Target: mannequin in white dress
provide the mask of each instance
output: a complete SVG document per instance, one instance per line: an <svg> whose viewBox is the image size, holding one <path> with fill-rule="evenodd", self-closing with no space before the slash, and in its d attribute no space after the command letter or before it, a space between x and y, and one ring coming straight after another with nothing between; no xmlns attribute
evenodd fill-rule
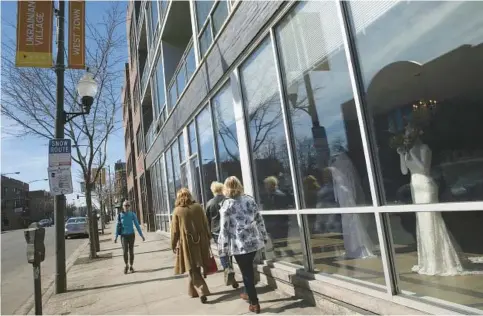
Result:
<svg viewBox="0 0 483 316"><path fill-rule="evenodd" d="M417 225L416 223L417 240L418 264L411 269L419 274L447 276L478 273L482 273L478 271L469 271L464 268L466 264L470 263L468 259L461 251L448 230L440 212L416 212ZM409 172L411 173L411 191L414 204L438 203L438 187L430 175L432 154L431 150L428 146L417 139L411 149L406 152L399 148L401 172L405 175Z"/></svg>
<svg viewBox="0 0 483 316"><path fill-rule="evenodd" d="M332 172L333 184L335 199L338 203L340 207L356 207L363 194L362 186L356 170L350 159L345 153L341 153L335 159L329 167ZM346 258L361 258L374 257L374 245L367 232L369 221L371 214L347 213L341 213L342 228L345 251Z"/></svg>

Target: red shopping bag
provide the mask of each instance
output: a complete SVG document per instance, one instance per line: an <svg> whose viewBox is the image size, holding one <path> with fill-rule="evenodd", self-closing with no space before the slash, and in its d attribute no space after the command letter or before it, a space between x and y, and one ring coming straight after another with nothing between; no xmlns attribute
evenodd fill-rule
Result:
<svg viewBox="0 0 483 316"><path fill-rule="evenodd" d="M214 274L218 272L218 269L215 258L212 255L209 262L209 264L206 268L206 272L205 270L204 273L205 275L209 275Z"/></svg>

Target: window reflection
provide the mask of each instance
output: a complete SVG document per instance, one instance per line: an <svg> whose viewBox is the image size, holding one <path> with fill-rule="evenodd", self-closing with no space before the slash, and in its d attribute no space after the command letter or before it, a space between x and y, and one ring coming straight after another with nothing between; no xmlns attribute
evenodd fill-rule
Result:
<svg viewBox="0 0 483 316"><path fill-rule="evenodd" d="M230 176L235 176L240 179L242 179L239 153L235 117L233 107L233 98L229 81L218 93L212 100L214 115L214 130L216 131L218 156L221 179L223 181Z"/></svg>
<svg viewBox="0 0 483 316"><path fill-rule="evenodd" d="M252 155L254 163L254 175L256 183L256 194L263 210L288 209L294 208L294 203L292 179L289 167L288 150L286 143L281 104L279 98L276 73L271 42L267 39L260 46L248 59L241 68L241 81L244 104L248 113L248 126Z"/></svg>
<svg viewBox="0 0 483 316"><path fill-rule="evenodd" d="M269 240L266 245L264 253L266 259L268 260L288 262L297 265L303 266L303 251L300 233L298 226L297 215L272 215L264 214L263 217L266 227L267 232L269 236ZM283 232L279 227L284 227Z"/></svg>
<svg viewBox="0 0 483 316"><path fill-rule="evenodd" d="M210 190L211 181L212 182L217 180L216 170L216 166L214 148L214 143L213 132L211 122L211 115L210 110L208 105L196 118L197 125L199 138L200 153L199 153L201 161L202 166L201 166L203 186L203 194L205 198L210 197L212 194Z"/></svg>
<svg viewBox="0 0 483 316"><path fill-rule="evenodd" d="M174 176L175 192L177 192L182 186L181 181L180 166L179 149L178 144L178 140L176 140L171 147L173 149L171 150L173 159Z"/></svg>
<svg viewBox="0 0 483 316"><path fill-rule="evenodd" d="M168 191L170 206L170 214L174 208L175 194L175 188L173 170L171 148L169 148L165 153L167 169L167 181Z"/></svg>
<svg viewBox="0 0 483 316"><path fill-rule="evenodd" d="M188 131L189 145L190 155L192 155L198 152L196 141L196 135L195 126L195 122L193 121L188 127Z"/></svg>
<svg viewBox="0 0 483 316"><path fill-rule="evenodd" d="M282 22L276 30L276 34L279 47L283 78L286 86L289 113L291 120L298 172L301 176L304 208L350 207L367 204L369 195L369 190L361 139L359 132L357 117L345 115L348 111L355 113L354 104L345 104L353 97L344 50L341 46L342 40L335 4L331 2L320 2L310 1L299 4Z"/></svg>
<svg viewBox="0 0 483 316"><path fill-rule="evenodd" d="M483 4L479 2L455 2L436 1L432 2L400 2L380 3L371 2L349 3L365 88L365 100L370 114L377 145L380 168L387 203L427 203L483 200L483 143L480 138L483 133L483 114L481 84L483 77L483 22L480 17L483 11ZM410 194L414 192L424 192L425 196ZM411 28L406 24L410 16Z"/></svg>
<svg viewBox="0 0 483 316"><path fill-rule="evenodd" d="M359 214L344 213L340 214L318 214L313 216L307 215L310 234L310 244L315 271L332 274L336 274L354 278L373 283L385 285L384 273L380 256L378 237L373 214Z"/></svg>

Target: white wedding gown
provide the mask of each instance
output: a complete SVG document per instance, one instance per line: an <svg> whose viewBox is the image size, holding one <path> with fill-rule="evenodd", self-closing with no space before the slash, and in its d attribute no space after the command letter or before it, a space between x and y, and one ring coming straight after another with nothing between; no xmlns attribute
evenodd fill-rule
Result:
<svg viewBox="0 0 483 316"><path fill-rule="evenodd" d="M470 260L460 249L447 228L443 218L441 212L416 212L417 225L416 223L417 241L418 264L411 269L419 274L430 275L449 276L469 274L479 274L483 272L464 268L474 262L480 261L480 258L473 258ZM423 144L419 144L414 146L409 152L401 155L401 170L403 174L407 174L408 169L411 173L411 191L414 204L438 203L438 186L430 176L431 162L431 151L427 145Z"/></svg>
<svg viewBox="0 0 483 316"><path fill-rule="evenodd" d="M335 199L338 203L340 207L353 207L357 206L358 202L363 196L362 186L358 174L349 157L344 153L338 155L330 166L332 174ZM342 228L345 252L345 257L353 259L358 258L363 258L374 257L374 245L367 232L369 221L372 214L346 213L341 213Z"/></svg>

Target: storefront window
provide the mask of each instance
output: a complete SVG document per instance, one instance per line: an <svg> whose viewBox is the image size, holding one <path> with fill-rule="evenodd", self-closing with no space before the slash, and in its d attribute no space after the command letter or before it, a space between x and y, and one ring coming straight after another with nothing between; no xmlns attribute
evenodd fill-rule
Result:
<svg viewBox="0 0 483 316"><path fill-rule="evenodd" d="M195 122L193 121L188 127L188 131L189 145L190 155L197 153L198 149L197 150L196 135L195 126Z"/></svg>
<svg viewBox="0 0 483 316"><path fill-rule="evenodd" d="M211 198L212 194L210 188L210 186L213 181L217 181L214 147L213 131L211 121L211 114L208 105L197 117L196 119L198 131L200 151L202 177L204 200L207 201Z"/></svg>
<svg viewBox="0 0 483 316"><path fill-rule="evenodd" d="M181 183L180 164L179 152L178 141L176 140L173 144L171 148L171 149L173 160L174 175L175 191L176 193L182 187Z"/></svg>
<svg viewBox="0 0 483 316"><path fill-rule="evenodd" d="M242 66L240 70L243 99L247 114L248 129L252 156L254 164L253 172L256 183L256 196L263 210L272 210L291 209L295 208L293 192L292 178L289 166L288 150L286 142L282 113L271 41L267 39L260 46L248 59Z"/></svg>
<svg viewBox="0 0 483 316"><path fill-rule="evenodd" d="M478 201L483 200L483 124L483 97L481 86L483 75L483 2L412 1L390 2L347 2L363 81L364 103L372 138L370 142L376 145L376 166L381 179L378 183L387 204L423 204L443 202ZM401 289L420 296L431 296L482 309L483 261L483 249L481 245L481 234L473 223L482 223L482 211L458 212L425 212L389 214Z"/></svg>
<svg viewBox="0 0 483 316"><path fill-rule="evenodd" d="M279 260L297 265L303 266L304 259L303 258L303 249L296 215L273 215L265 214L263 217L267 232L269 236L269 239L265 248L265 259L278 261Z"/></svg>
<svg viewBox="0 0 483 316"><path fill-rule="evenodd" d="M483 123L483 97L481 86L483 78L483 3L470 1L460 2L433 1L429 2L410 1L397 2L348 2L364 84L364 97L377 147L379 166L386 203L422 204L429 203L483 200Z"/></svg>
<svg viewBox="0 0 483 316"><path fill-rule="evenodd" d="M180 154L180 162L184 162L186 158L185 153L185 151L183 133L181 133L178 137L179 150Z"/></svg>
<svg viewBox="0 0 483 316"><path fill-rule="evenodd" d="M300 176L304 208L351 207L370 204L370 192L355 107L353 102L346 102L352 99L352 90L349 75L335 3L324 1L307 1L299 4L282 22L276 31L286 95L288 111L291 120L297 167Z"/></svg>
<svg viewBox="0 0 483 316"><path fill-rule="evenodd" d="M169 198L170 206L170 214L174 208L175 196L175 188L173 170L171 148L170 148L165 153L167 169L167 182Z"/></svg>
<svg viewBox="0 0 483 316"><path fill-rule="evenodd" d="M235 176L241 180L242 178L239 152L235 118L234 116L233 103L233 98L229 81L218 93L212 100L215 121L214 122L214 130L216 131L218 156L221 179L219 180L223 181L230 176Z"/></svg>
<svg viewBox="0 0 483 316"><path fill-rule="evenodd" d="M483 254L481 226L483 219L483 211L460 211L456 212L446 212L390 213L390 219L392 236L395 246L395 258L396 270L399 275L399 285L402 291L406 291L422 296L429 296L476 308L483 309ZM420 224L424 222L425 226Z"/></svg>

